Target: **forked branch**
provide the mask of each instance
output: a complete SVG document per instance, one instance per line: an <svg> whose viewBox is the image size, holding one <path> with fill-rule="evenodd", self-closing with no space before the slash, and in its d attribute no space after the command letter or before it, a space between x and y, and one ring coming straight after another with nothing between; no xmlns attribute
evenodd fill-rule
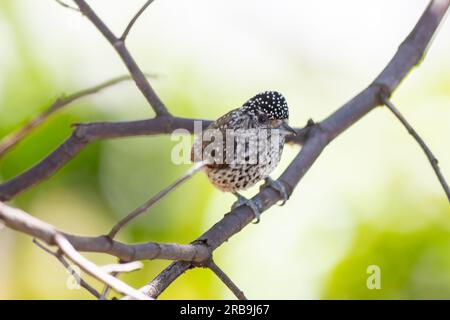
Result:
<svg viewBox="0 0 450 320"><path fill-rule="evenodd" d="M406 119L392 103L386 95L382 94L381 98L383 102L397 118L403 125L409 133L417 142L427 157L449 201L450 203L450 190L448 185L439 167L437 158L436 158L427 145L424 141L416 131L409 123Z"/></svg>
<svg viewBox="0 0 450 320"><path fill-rule="evenodd" d="M27 136L31 133L31 131L40 125L57 111L65 107L75 101L82 98L99 92L107 88L128 80L133 79L128 74L123 76L117 77L90 88L85 89L69 95L64 95L58 98L45 110L33 118L15 132L13 132L0 140L0 158L3 156ZM153 77L151 74L149 77Z"/></svg>
<svg viewBox="0 0 450 320"><path fill-rule="evenodd" d="M148 102L151 105L157 116L169 116L170 114L162 101L155 92L143 73L126 47L125 42L121 39L116 37L106 24L104 23L84 0L73 0L78 6L80 10L95 26L114 48L119 55L129 71L137 86ZM132 22L130 28L139 16L139 13ZM128 32L125 35L126 38Z"/></svg>
<svg viewBox="0 0 450 320"><path fill-rule="evenodd" d="M148 0L135 15L129 23L125 29L121 37L120 38L121 41L125 41L130 31L134 24L140 16L146 9L154 0Z"/></svg>

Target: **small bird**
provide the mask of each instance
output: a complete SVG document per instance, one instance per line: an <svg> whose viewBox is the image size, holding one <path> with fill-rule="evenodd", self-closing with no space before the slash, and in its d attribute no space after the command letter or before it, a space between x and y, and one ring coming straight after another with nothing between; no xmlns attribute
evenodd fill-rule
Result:
<svg viewBox="0 0 450 320"><path fill-rule="evenodd" d="M207 141L202 137L198 137L191 150L191 160L195 163L201 161L205 164L203 169L211 183L220 190L233 193L239 200L232 206L248 205L254 212L258 223L261 214L255 204L237 192L248 189L263 179L274 188L279 191L286 202L288 196L285 187L282 183L271 179L269 175L277 166L280 160L286 136L292 134L296 134L295 130L288 125L289 113L286 99L277 91L266 91L256 95L247 101L240 107L229 112L212 123L205 131L212 130L222 137L219 141ZM209 147L210 154L205 154L206 150L213 142L217 143L214 148ZM241 141L241 148L238 147Z"/></svg>
<svg viewBox="0 0 450 320"><path fill-rule="evenodd" d="M184 175L123 218L115 225L107 235L111 240L124 226L156 204L170 192L194 175L198 171L203 169L214 186L223 191L233 193L239 200L233 204L233 208L244 205L250 206L258 223L260 219L260 213L256 205L250 200L242 196L237 192L249 188L263 179L272 187L280 193L284 199L284 203L288 199L288 194L283 184L269 177L270 173L275 169L280 160L286 136L297 132L288 125L289 112L285 98L279 93L275 91L268 91L257 94L240 107L229 112L212 123L194 143L191 150L191 159L194 163L193 167ZM209 132L212 139L205 139Z"/></svg>

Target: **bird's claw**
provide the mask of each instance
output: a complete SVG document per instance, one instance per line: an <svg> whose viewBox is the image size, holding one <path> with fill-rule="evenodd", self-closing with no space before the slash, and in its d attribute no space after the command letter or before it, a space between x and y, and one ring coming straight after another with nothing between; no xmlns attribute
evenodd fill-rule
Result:
<svg viewBox="0 0 450 320"><path fill-rule="evenodd" d="M260 222L260 218L261 214L259 210L254 201L251 200L246 198L239 194L235 193L235 194L238 199L232 206L232 209L234 209L238 207L246 205L247 206L252 210L255 216L256 221L252 223L256 224Z"/></svg>
<svg viewBox="0 0 450 320"><path fill-rule="evenodd" d="M282 202L281 202L280 206L283 206L289 198L289 196L286 187L281 181L275 180L269 177L268 176L265 180L265 184L262 186L269 186L278 191L283 198Z"/></svg>

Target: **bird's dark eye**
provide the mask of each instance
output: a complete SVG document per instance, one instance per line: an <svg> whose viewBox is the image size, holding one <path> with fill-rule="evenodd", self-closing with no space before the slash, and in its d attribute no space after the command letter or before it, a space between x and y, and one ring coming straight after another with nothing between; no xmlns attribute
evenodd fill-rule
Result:
<svg viewBox="0 0 450 320"><path fill-rule="evenodd" d="M258 122L262 124L265 124L268 120L267 116L264 114L260 114L258 117Z"/></svg>

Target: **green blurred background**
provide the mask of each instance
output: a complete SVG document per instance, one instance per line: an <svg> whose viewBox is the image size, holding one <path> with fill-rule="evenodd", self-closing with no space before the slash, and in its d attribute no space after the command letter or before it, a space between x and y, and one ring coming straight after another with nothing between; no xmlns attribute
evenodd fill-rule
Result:
<svg viewBox="0 0 450 320"><path fill-rule="evenodd" d="M250 225L215 252L216 261L250 298L286 299L309 299L450 298L450 206L425 156L404 129L386 109L379 108L368 115L332 143L309 171L285 206L271 209L259 225ZM309 118L321 120L366 86L384 66L416 22L427 4L425 0L379 1L280 1L156 0L136 24L129 37L128 46L144 71L159 74L151 83L174 115L215 119L261 90L279 90L287 97L291 112L291 124L302 127ZM76 12L65 9L52 0L1 0L0 8L0 138L19 127L63 93L71 93L125 73L125 68L113 50L88 21ZM173 165L170 154L175 142L163 136L120 139L92 144L50 179L19 196L10 203L68 232L89 235L104 234L121 217L182 174L188 166ZM427 142L439 160L443 174L450 178L450 25L448 21L441 28L422 65L411 73L392 99ZM70 124L79 122L131 120L153 117L153 112L132 82L128 82L76 102L55 115L0 161L0 181L6 181L37 162L63 142L71 133ZM158 241L188 243L221 218L234 200L233 196L216 191L203 175L198 175L125 230L119 238L126 242ZM91 299L85 291L67 289L68 274L58 261L32 244L30 237L2 228L0 232L0 299ZM160 298L213 299L234 298L209 270L196 269L179 278ZM144 1L126 1L90 0L90 4L118 35ZM148 261L142 271L121 277L135 287L143 286L167 265L168 261ZM382 288L370 290L366 285L368 266L380 267ZM298 147L286 146L276 177L299 151ZM88 254L89 258L101 264L115 261L112 257Z"/></svg>

